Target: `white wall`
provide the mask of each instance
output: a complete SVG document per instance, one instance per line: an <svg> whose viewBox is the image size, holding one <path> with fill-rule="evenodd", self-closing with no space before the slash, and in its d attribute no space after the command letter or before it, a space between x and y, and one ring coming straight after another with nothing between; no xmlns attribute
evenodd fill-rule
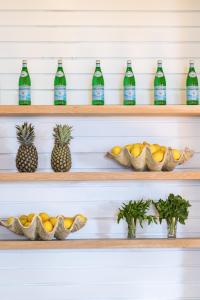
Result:
<svg viewBox="0 0 200 300"><path fill-rule="evenodd" d="M162 58L167 79L168 93L168 103L179 104L185 102L185 79L189 59L194 57L198 72L200 68L199 56L200 50L200 2L196 0L143 1L119 0L98 1L86 0L50 1L0 0L0 104L17 104L17 84L22 58L27 58L32 80L32 104L51 104L53 99L53 80L58 57L63 57L68 83L68 96L69 104L88 104L91 100L91 80L96 58L101 59L106 85L106 104L119 104L122 100L122 80L127 59L132 58L137 82L137 100L139 104L152 103L152 86L157 58ZM7 300L15 299L78 300L82 299L93 300L119 299L134 300L196 300L200 298L200 252L196 250L125 250L15 251L0 251L0 294L2 299ZM0 184L0 217L31 212L47 211L51 214L62 213L68 215L81 212L88 216L89 220L86 227L70 238L93 238L126 237L126 224L117 225L115 219L116 211L122 201L144 197L166 197L169 192L178 193L188 198L192 203L191 213L186 226L178 226L178 236L198 236L200 232L200 207L199 200L200 186L198 182L162 182L34 183ZM39 152L39 169L44 170L50 169L49 160L52 147L52 127L58 122L71 124L74 128L72 146L73 170L119 170L120 166L104 158L104 153L114 145L146 140L182 148L187 145L196 151L195 157L181 168L200 168L200 147L199 132L200 122L198 118L71 118L39 118L33 117L28 120L35 125L37 138L36 142ZM15 125L23 122L27 118L0 118L0 168L4 170L15 170L14 160L18 145L15 136ZM139 236L166 236L166 225L152 226L138 232ZM0 239L17 238L4 229L0 229Z"/></svg>

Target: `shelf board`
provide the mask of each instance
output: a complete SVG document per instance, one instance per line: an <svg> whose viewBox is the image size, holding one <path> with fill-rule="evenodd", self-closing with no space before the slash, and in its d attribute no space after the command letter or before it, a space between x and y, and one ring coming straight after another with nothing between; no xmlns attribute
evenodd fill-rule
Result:
<svg viewBox="0 0 200 300"><path fill-rule="evenodd" d="M179 238L177 239L137 239L133 240L121 239L97 239L99 240L94 239L86 240L88 239L78 240L73 240L55 241L57 240L49 241L32 241L10 240L0 240L0 250L9 250L24 249L28 250L35 249L102 249L125 248L200 248L200 238Z"/></svg>
<svg viewBox="0 0 200 300"><path fill-rule="evenodd" d="M136 172L132 171L128 172L68 172L64 173L44 172L28 173L8 172L4 172L0 173L0 182L19 181L25 181L29 182L40 181L107 181L136 180L200 180L200 171L191 171L186 171L161 172Z"/></svg>
<svg viewBox="0 0 200 300"><path fill-rule="evenodd" d="M174 105L159 106L149 105L139 105L133 106L113 105L97 106L87 105L69 105L65 106L43 105L20 106L18 105L0 105L0 116L18 116L16 115L25 116L48 116L52 115L69 116L200 116L200 106Z"/></svg>

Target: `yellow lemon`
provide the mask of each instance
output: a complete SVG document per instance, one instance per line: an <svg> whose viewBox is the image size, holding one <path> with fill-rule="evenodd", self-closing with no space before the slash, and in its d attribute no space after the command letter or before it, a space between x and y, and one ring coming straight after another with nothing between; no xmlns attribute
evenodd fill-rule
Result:
<svg viewBox="0 0 200 300"><path fill-rule="evenodd" d="M166 146L160 146L160 150L164 152L166 152L167 148Z"/></svg>
<svg viewBox="0 0 200 300"><path fill-rule="evenodd" d="M151 143L150 148L152 154L156 152L160 149L160 146L157 144L152 144Z"/></svg>
<svg viewBox="0 0 200 300"><path fill-rule="evenodd" d="M24 226L27 222L27 219L19 219L21 224Z"/></svg>
<svg viewBox="0 0 200 300"><path fill-rule="evenodd" d="M53 227L55 226L57 222L57 218L55 217L50 217L49 221L50 221Z"/></svg>
<svg viewBox="0 0 200 300"><path fill-rule="evenodd" d="M53 230L53 226L51 222L49 221L45 221L43 224L44 229L48 232L51 232Z"/></svg>
<svg viewBox="0 0 200 300"><path fill-rule="evenodd" d="M30 222L26 222L24 225L24 227L28 227L32 224Z"/></svg>
<svg viewBox="0 0 200 300"><path fill-rule="evenodd" d="M157 151L152 154L153 158L156 162L161 162L163 160L164 156L164 155L163 151L157 150L159 151Z"/></svg>
<svg viewBox="0 0 200 300"><path fill-rule="evenodd" d="M176 149L172 149L172 152L174 160L179 160L181 155L180 151Z"/></svg>
<svg viewBox="0 0 200 300"><path fill-rule="evenodd" d="M20 221L22 225L26 225L25 224L27 221L27 216L25 215L21 215L19 218Z"/></svg>
<svg viewBox="0 0 200 300"><path fill-rule="evenodd" d="M130 153L132 146L132 144L129 144L125 145L125 147Z"/></svg>
<svg viewBox="0 0 200 300"><path fill-rule="evenodd" d="M114 155L119 155L121 153L122 149L120 146L116 146L111 149L111 153Z"/></svg>
<svg viewBox="0 0 200 300"><path fill-rule="evenodd" d="M8 224L6 225L11 225L14 221L14 217L9 217L6 222Z"/></svg>
<svg viewBox="0 0 200 300"><path fill-rule="evenodd" d="M140 146L135 146L133 147L132 147L131 151L131 155L135 157L138 157L141 153L142 150Z"/></svg>
<svg viewBox="0 0 200 300"><path fill-rule="evenodd" d="M35 215L34 213L30 213L27 217L28 222L32 222L33 219Z"/></svg>
<svg viewBox="0 0 200 300"><path fill-rule="evenodd" d="M39 214L40 217L42 221L43 222L47 221L49 219L49 215L47 213L43 212Z"/></svg>
<svg viewBox="0 0 200 300"><path fill-rule="evenodd" d="M86 222L87 218L84 216L80 214L77 214L76 217L78 217L81 222L84 223Z"/></svg>
<svg viewBox="0 0 200 300"><path fill-rule="evenodd" d="M70 228L72 225L74 221L74 218L64 218L64 225L65 229L70 229Z"/></svg>

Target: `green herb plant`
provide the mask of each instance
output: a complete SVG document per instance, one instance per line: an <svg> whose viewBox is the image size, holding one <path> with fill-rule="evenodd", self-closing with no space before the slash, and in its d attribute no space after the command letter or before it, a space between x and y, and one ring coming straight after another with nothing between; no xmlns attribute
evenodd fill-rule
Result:
<svg viewBox="0 0 200 300"><path fill-rule="evenodd" d="M128 239L132 239L136 237L136 229L138 222L143 229L143 223L148 221L148 225L152 223L157 223L157 220L155 216L151 215L147 215L147 213L149 209L152 202L153 201L149 200L143 201L145 200L133 201L132 200L127 203L123 203L121 207L119 209L117 221L118 223L123 219L127 222L128 228Z"/></svg>
<svg viewBox="0 0 200 300"><path fill-rule="evenodd" d="M190 204L187 200L183 198L179 195L175 195L171 193L165 201L161 199L157 202L152 201L159 215L159 220L161 224L163 220L166 220L168 228L168 237L171 238L176 238L177 223L184 224L188 217Z"/></svg>

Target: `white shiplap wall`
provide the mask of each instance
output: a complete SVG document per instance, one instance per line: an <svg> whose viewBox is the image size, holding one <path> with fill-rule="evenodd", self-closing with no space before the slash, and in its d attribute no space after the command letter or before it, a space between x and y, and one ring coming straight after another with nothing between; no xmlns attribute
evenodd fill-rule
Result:
<svg viewBox="0 0 200 300"><path fill-rule="evenodd" d="M152 86L157 58L163 58L168 88L168 103L179 104L185 102L185 79L189 58L195 59L197 71L200 71L200 0L170 0L165 2L158 0L123 0L110 0L94 1L90 0L30 1L25 0L9 1L0 0L0 104L17 104L17 84L22 58L27 58L32 80L32 104L51 104L53 99L53 80L58 57L63 57L68 83L68 104L88 104L91 100L91 80L96 57L101 59L106 85L106 104L119 104L122 100L122 80L127 58L133 59L137 83L137 100L139 104L152 103ZM0 251L0 294L3 300L19 299L74 300L86 299L99 300L113 299L140 300L200 300L200 250L122 250L46 251ZM178 236L196 236L200 234L200 186L198 182L162 182L47 183L5 183L0 185L0 217L36 211L47 211L51 214L75 214L80 211L89 217L88 225L81 231L71 236L73 238L93 238L126 237L126 224L117 225L115 221L116 211L122 201L133 199L155 197L166 197L169 192L180 193L192 202L190 217L186 226L178 226ZM53 126L59 122L72 124L74 139L71 146L74 170L119 170L120 166L104 158L104 153L114 145L146 140L182 148L188 145L196 151L195 157L181 168L200 168L200 147L199 136L200 120L195 118L39 118L32 117L28 120L35 124L37 138L36 142L39 152L39 168L45 170L50 169L49 160L53 141L51 136ZM15 170L14 160L18 145L15 136L15 125L28 119L22 118L0 118L0 168L4 170ZM139 236L166 236L165 224L139 230ZM4 229L0 229L0 239L17 238Z"/></svg>

